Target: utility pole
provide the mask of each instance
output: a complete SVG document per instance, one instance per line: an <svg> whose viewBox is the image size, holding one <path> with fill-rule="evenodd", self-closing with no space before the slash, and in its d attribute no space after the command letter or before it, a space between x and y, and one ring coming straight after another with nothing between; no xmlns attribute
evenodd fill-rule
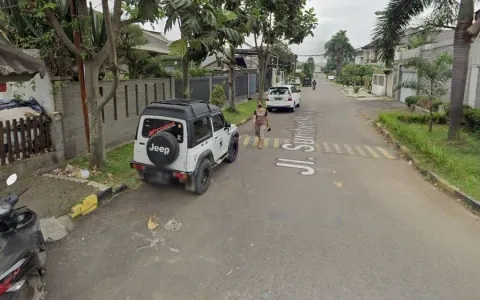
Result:
<svg viewBox="0 0 480 300"><path fill-rule="evenodd" d="M84 72L84 68L83 61L80 55L76 55L76 59L78 71L80 87L82 107L84 120L85 133L87 145L87 150L90 154L90 134L88 112L88 108L86 102L86 92ZM81 38L79 32L75 29L73 33L74 37L74 43L77 49L81 50ZM78 20L76 13L75 0L69 0L70 6L70 12L72 20Z"/></svg>

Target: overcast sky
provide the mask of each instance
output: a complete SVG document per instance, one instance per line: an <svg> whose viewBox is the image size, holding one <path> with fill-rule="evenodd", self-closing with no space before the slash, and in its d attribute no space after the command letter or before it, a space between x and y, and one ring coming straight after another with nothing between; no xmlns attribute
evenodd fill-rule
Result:
<svg viewBox="0 0 480 300"><path fill-rule="evenodd" d="M334 34L340 30L347 30L347 34L352 44L355 48L363 46L369 43L371 32L376 20L375 12L383 9L389 1L387 0L308 0L308 6L314 8L320 23L315 31L315 36L305 39L304 43L300 45L291 45L292 51L298 54L316 54L324 52L324 43ZM180 35L178 28L164 34L171 41L179 39ZM160 22L153 25L153 30L163 32L164 22ZM100 0L93 0L92 3L96 9L101 10ZM143 26L145 29L152 30L152 24L147 24ZM253 37L248 37L246 41L253 44ZM303 60L303 57L298 60Z"/></svg>

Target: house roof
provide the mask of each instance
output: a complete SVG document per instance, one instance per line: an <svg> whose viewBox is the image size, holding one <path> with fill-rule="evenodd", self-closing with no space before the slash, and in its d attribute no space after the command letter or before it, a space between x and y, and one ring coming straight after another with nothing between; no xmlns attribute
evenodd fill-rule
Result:
<svg viewBox="0 0 480 300"><path fill-rule="evenodd" d="M0 42L0 76L30 76L32 77L39 73L42 78L46 75L47 69L44 62L41 60L25 53L22 50L9 45L1 44Z"/></svg>
<svg viewBox="0 0 480 300"><path fill-rule="evenodd" d="M148 38L147 37L148 41L146 44L133 47L136 49L161 54L166 54L170 53L169 46L171 42L167 39L159 32L151 31L147 30L143 30L144 36L145 34Z"/></svg>

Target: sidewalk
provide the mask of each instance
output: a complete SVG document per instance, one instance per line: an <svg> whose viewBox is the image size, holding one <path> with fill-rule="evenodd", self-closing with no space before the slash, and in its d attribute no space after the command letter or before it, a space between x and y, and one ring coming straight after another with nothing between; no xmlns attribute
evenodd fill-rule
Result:
<svg viewBox="0 0 480 300"><path fill-rule="evenodd" d="M373 100L367 101L357 102L360 112L368 117L373 120L377 120L380 113L387 111L396 110L407 110L407 106L403 103L399 101L385 100Z"/></svg>
<svg viewBox="0 0 480 300"><path fill-rule="evenodd" d="M95 188L84 183L77 182L58 179L35 175L30 176L18 179L14 185L10 187L10 192L18 192L28 187L28 189L20 198L19 205L25 205L37 213L40 219L52 217L57 217L66 214L70 210L72 206L76 204L82 199L90 194L96 192ZM0 194L3 198L7 193L7 188L4 182L6 178L1 177Z"/></svg>

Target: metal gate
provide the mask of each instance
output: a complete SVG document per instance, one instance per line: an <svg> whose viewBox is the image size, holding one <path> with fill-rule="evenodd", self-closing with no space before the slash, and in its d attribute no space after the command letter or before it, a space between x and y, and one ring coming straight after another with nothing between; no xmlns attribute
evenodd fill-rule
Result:
<svg viewBox="0 0 480 300"><path fill-rule="evenodd" d="M418 80L418 77L415 71L404 69L401 65L400 70L400 77L401 83L408 81L414 81ZM418 94L416 91L412 89L402 87L400 90L400 94L399 99L401 102L405 102L405 99L410 96L414 96Z"/></svg>
<svg viewBox="0 0 480 300"><path fill-rule="evenodd" d="M249 74L248 77L248 97L252 97L255 95L257 88L257 75L255 74Z"/></svg>

